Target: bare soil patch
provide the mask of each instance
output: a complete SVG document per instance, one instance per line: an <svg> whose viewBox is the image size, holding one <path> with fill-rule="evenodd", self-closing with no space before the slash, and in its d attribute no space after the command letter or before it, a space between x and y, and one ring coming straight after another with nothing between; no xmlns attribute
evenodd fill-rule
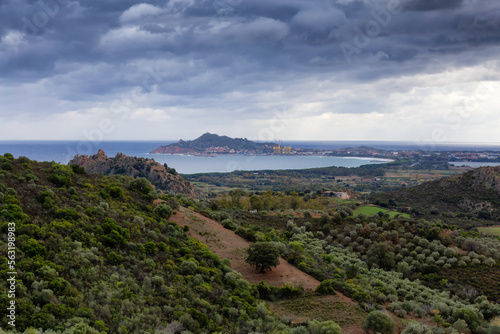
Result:
<svg viewBox="0 0 500 334"><path fill-rule="evenodd" d="M245 262L246 253L245 249L249 247L251 243L237 235L233 231L226 229L219 223L190 210L185 208L181 208L178 212L169 219L181 226L186 225L190 227L189 235L205 244L216 254L221 258L228 258L231 262L231 267L242 274L243 278L252 283L258 283L261 281L273 286L282 286L286 284L297 286L301 286L306 290L315 290L320 282L311 276L293 266L281 258L278 266L270 271L263 274L256 271L256 269Z"/></svg>
<svg viewBox="0 0 500 334"><path fill-rule="evenodd" d="M282 286L286 284L294 286L301 286L307 291L314 291L320 283L319 281L280 258L280 264L269 272L262 274L245 262L246 253L245 249L252 244L215 221L191 210L182 207L168 220L176 223L180 226L189 226L188 235L207 245L210 249L222 259L226 258L230 260L232 269L241 273L243 278L251 283L258 283L262 281L271 286ZM289 318L295 323L302 323L314 318L318 319L319 311L325 315L319 318L328 317L340 324L343 329L344 333L357 334L365 333L361 327L364 318L358 303L339 292L333 296L323 296L307 295L302 298L277 302L268 302L270 309L281 316ZM300 303L299 309L293 305ZM312 311L317 308L317 312Z"/></svg>

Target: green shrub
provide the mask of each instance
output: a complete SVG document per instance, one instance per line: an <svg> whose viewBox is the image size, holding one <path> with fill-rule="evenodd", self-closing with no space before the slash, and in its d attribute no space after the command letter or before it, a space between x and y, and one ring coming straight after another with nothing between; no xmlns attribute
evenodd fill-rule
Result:
<svg viewBox="0 0 500 334"><path fill-rule="evenodd" d="M36 175L32 174L28 174L25 176L28 181L34 180L32 181L37 182L39 181L39 179Z"/></svg>
<svg viewBox="0 0 500 334"><path fill-rule="evenodd" d="M113 185L109 187L108 186L107 191L112 198L116 199L120 199L124 197L124 192L122 188L116 185Z"/></svg>
<svg viewBox="0 0 500 334"><path fill-rule="evenodd" d="M144 247L146 254L151 255L152 255L156 254L157 250L157 245L156 247L155 243L150 241L151 242L147 242Z"/></svg>
<svg viewBox="0 0 500 334"><path fill-rule="evenodd" d="M428 326L424 324L415 321L411 321L408 325L401 333L402 334L431 334L433 333L431 327Z"/></svg>
<svg viewBox="0 0 500 334"><path fill-rule="evenodd" d="M4 162L3 164L2 162L1 169L7 171L12 171L14 168L13 164L9 162Z"/></svg>
<svg viewBox="0 0 500 334"><path fill-rule="evenodd" d="M336 295L336 293L334 287L334 280L332 279L327 279L323 281L322 281L318 287L316 289L316 293L320 294L321 295Z"/></svg>
<svg viewBox="0 0 500 334"><path fill-rule="evenodd" d="M74 174L73 169L69 166L57 164L54 164L51 169L51 173L49 177L49 181L50 181L59 187L67 187L71 186L72 182L72 178Z"/></svg>
<svg viewBox="0 0 500 334"><path fill-rule="evenodd" d="M123 256L113 251L107 254L109 255L106 256L106 260L108 264L115 265L117 265L123 262Z"/></svg>
<svg viewBox="0 0 500 334"><path fill-rule="evenodd" d="M123 245L129 238L129 231L123 228L117 224L114 220L110 218L106 218L104 223L101 225L100 229L102 230L102 234L101 239L106 245L110 246Z"/></svg>
<svg viewBox="0 0 500 334"><path fill-rule="evenodd" d="M73 164L70 166L75 174L86 174L86 172L84 168L85 167L80 166L76 164Z"/></svg>
<svg viewBox="0 0 500 334"><path fill-rule="evenodd" d="M473 331L474 331L478 328L483 317L481 313L480 313L476 310L470 307L465 307L463 308L459 308L454 310L452 314L452 317L457 320L462 319L466 322L469 328Z"/></svg>
<svg viewBox="0 0 500 334"><path fill-rule="evenodd" d="M394 321L386 314L379 311L373 311L368 314L363 324L363 329L368 333L374 333L389 334L393 333L394 329Z"/></svg>
<svg viewBox="0 0 500 334"><path fill-rule="evenodd" d="M77 211L73 209L58 209L54 212L54 216L57 218L65 219L71 221L76 221L79 217L79 215Z"/></svg>
<svg viewBox="0 0 500 334"><path fill-rule="evenodd" d="M322 322L317 320L313 320L308 322L308 325L310 333L325 334L342 334L342 331L339 325L333 321L326 321Z"/></svg>
<svg viewBox="0 0 500 334"><path fill-rule="evenodd" d="M57 295L64 295L69 287L70 283L64 279L60 277L55 278L57 279L52 280L49 284L49 288Z"/></svg>
<svg viewBox="0 0 500 334"><path fill-rule="evenodd" d="M173 211L171 207L164 203L161 203L155 207L153 211L155 215L159 217L160 218L167 219L171 217L173 213Z"/></svg>
<svg viewBox="0 0 500 334"><path fill-rule="evenodd" d="M23 164L27 164L31 163L31 161L28 157L24 156L19 156L18 161Z"/></svg>
<svg viewBox="0 0 500 334"><path fill-rule="evenodd" d="M236 227L232 221L231 219L226 219L222 221L222 223L223 227L227 229L235 231Z"/></svg>
<svg viewBox="0 0 500 334"><path fill-rule="evenodd" d="M154 188L150 182L146 178L142 177L141 177L134 180L130 183L130 189L146 195L150 192L154 190Z"/></svg>
<svg viewBox="0 0 500 334"><path fill-rule="evenodd" d="M274 301L295 298L302 296L304 293L304 289L300 287L295 287L287 285L282 287L278 287L270 286L265 283L261 281L259 284L255 284L253 285L257 290L259 294L259 298L267 300Z"/></svg>
<svg viewBox="0 0 500 334"><path fill-rule="evenodd" d="M41 245L37 240L30 238L25 244L21 246L22 251L28 256L33 257L39 255L43 257L47 256L47 251L45 247L46 246Z"/></svg>
<svg viewBox="0 0 500 334"><path fill-rule="evenodd" d="M166 200L166 204L172 208L174 210L178 210L180 206L180 205L177 199L173 198L168 198L170 199Z"/></svg>

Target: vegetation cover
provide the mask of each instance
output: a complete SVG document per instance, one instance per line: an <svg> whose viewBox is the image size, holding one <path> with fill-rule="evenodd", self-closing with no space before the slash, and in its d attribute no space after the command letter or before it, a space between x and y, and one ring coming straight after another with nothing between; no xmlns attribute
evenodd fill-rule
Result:
<svg viewBox="0 0 500 334"><path fill-rule="evenodd" d="M246 260L250 265L255 265L256 269L263 273L267 270L271 270L272 267L276 267L279 263L279 257L280 253L278 248L271 243L265 242L257 242L250 246L247 251L248 253Z"/></svg>
<svg viewBox="0 0 500 334"><path fill-rule="evenodd" d="M120 176L87 175L80 167L37 162L24 158L15 159L9 154L0 157L0 164L4 167L0 173L0 228L2 232L0 247L5 253L7 224L12 221L16 224L17 313L15 330L21 332L31 327L54 332L89 333L181 333L186 333L281 332L287 333L287 327L258 300L258 292L204 245L186 235L185 230L167 221L173 210L166 204L188 201L184 196L159 196L147 180ZM5 289L1 289L0 306L5 310L9 301ZM8 269L6 261L1 261L1 278L5 285ZM8 317L1 317L0 326L7 330ZM153 200L164 202L154 208Z"/></svg>
<svg viewBox="0 0 500 334"><path fill-rule="evenodd" d="M38 162L6 154L0 157L0 249L5 252L8 224L14 222L16 226L17 313L15 330L19 332L35 328L51 333L341 333L341 327L328 314L342 311L339 305L330 300L341 293L356 302L359 309L346 311L354 317L364 318L363 331L377 333L393 332L450 334L455 332L489 334L498 333L499 297L500 240L494 236L482 236L462 223L463 219L477 219L485 225L494 223L494 217L480 219L431 215L425 220L414 209L402 213L403 197L377 198L368 211L357 199L343 200L321 196L321 192L283 191L248 192L239 190L197 199L156 190L146 178L89 174L77 163L69 166ZM238 235L254 243L248 250L250 264L272 272L278 256L322 282L314 292L287 285L276 287L263 283L251 285L230 268L230 262L214 255L207 246L187 236L188 226L181 228L170 220L180 205L212 218ZM262 300L267 300L275 311L300 313L307 309L319 310L318 318L310 317L297 323L283 315L272 314ZM6 308L9 301L4 289L0 295L0 307ZM5 260L0 268L4 285L9 271ZM0 320L0 328L8 328L5 317ZM314 303L324 299L326 307L321 308Z"/></svg>
<svg viewBox="0 0 500 334"><path fill-rule="evenodd" d="M421 215L440 215L443 219L448 220L458 218L496 221L500 221L500 166L495 167L483 167L471 170L459 175L442 178L438 180L424 183L418 186L407 189L394 192L381 192L373 196L373 200L377 200L382 203L386 203L392 198L397 198L399 206L408 206L413 208L415 212ZM478 226L485 224L476 224Z"/></svg>
<svg viewBox="0 0 500 334"><path fill-rule="evenodd" d="M237 234L251 241L280 243L281 254L286 260L322 282L316 292L325 295L339 291L357 301L367 311L386 310L404 319L409 316L424 321L431 321L436 325L446 327L454 325L476 332L481 331L499 314L498 283L500 252L500 239L493 237L481 237L477 232L464 230L439 220L429 221L406 214L393 214L380 208L377 214L370 216L355 213L360 203L324 198L311 199L292 192L266 192L258 194L234 191L227 195L220 195L206 203L198 205L199 210L235 230ZM260 206L260 211L247 212Z"/></svg>
<svg viewBox="0 0 500 334"><path fill-rule="evenodd" d="M249 140L245 138L231 138L227 136L220 136L216 134L206 133L193 140L187 141L181 140L176 143L164 146L161 146L156 149L151 151L151 153L189 153L202 152L211 147L225 147L237 151L249 151L257 153L268 153L273 151L272 147L277 144L271 143L260 143Z"/></svg>

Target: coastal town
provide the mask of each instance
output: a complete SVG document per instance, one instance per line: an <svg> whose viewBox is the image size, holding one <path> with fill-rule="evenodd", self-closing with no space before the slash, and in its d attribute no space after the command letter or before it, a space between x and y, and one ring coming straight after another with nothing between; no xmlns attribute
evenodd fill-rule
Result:
<svg viewBox="0 0 500 334"><path fill-rule="evenodd" d="M360 157L377 159L384 159L388 162L397 161L404 161L411 165L432 166L442 169L447 167L449 163L472 162L486 162L491 163L500 162L500 153L496 151L476 151L470 150L466 151L460 150L453 151L425 150L385 150L364 146L335 149L307 148L294 147L281 143L264 143L251 141L245 138L233 138L206 133L196 139L189 141L180 140L175 143L158 147L149 153L154 154L177 154L212 157L219 155L259 155L308 156Z"/></svg>

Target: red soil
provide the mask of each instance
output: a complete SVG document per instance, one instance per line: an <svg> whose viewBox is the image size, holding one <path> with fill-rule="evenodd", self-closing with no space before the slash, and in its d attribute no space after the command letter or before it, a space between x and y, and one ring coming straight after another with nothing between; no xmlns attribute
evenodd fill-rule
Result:
<svg viewBox="0 0 500 334"><path fill-rule="evenodd" d="M181 226L188 225L190 228L189 235L205 244L216 254L222 259L227 258L231 261L231 267L242 274L243 278L251 283L259 283L261 280L270 285L279 286L287 284L295 286L301 286L306 290L315 290L320 282L311 276L293 266L281 258L278 266L270 271L263 273L256 271L255 267L251 266L245 262L245 258L246 254L245 249L249 247L251 243L237 235L233 231L226 229L220 224L198 213L193 212L183 208L169 219Z"/></svg>

